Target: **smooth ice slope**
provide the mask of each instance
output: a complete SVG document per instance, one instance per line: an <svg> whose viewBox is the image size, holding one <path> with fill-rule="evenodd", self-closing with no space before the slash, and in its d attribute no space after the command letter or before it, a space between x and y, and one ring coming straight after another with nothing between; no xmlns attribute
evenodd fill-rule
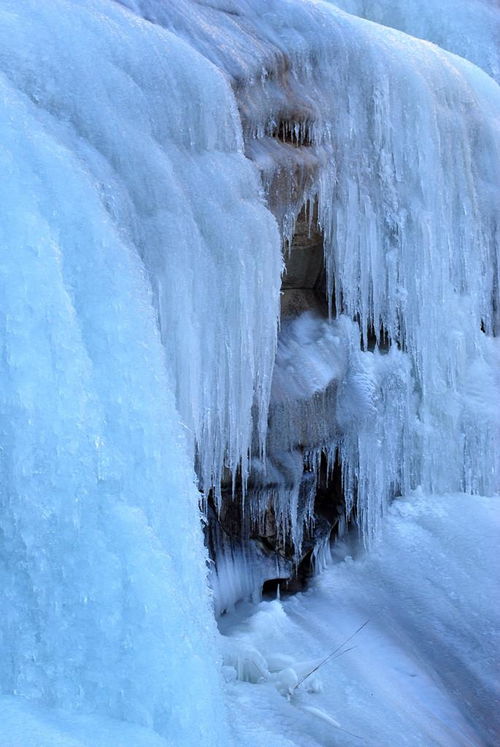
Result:
<svg viewBox="0 0 500 747"><path fill-rule="evenodd" d="M61 710L43 708L33 702L10 696L2 696L0 700L0 742L7 747L172 747L172 742L162 737L154 730L122 721L94 715L85 715L65 712Z"/></svg>
<svg viewBox="0 0 500 747"><path fill-rule="evenodd" d="M500 731L498 712L498 634L500 623L497 601L500 590L496 558L500 532L497 499L456 495L443 497L416 495L393 502L378 541L367 556L360 552L356 542L338 548L336 562L305 592L281 601L266 602L224 621L226 634L225 672L233 720L233 744L314 747L362 745L424 747L480 747L497 744ZM295 690L297 682L340 645L339 653L352 649L324 664ZM368 619L368 624L345 645L341 645Z"/></svg>
<svg viewBox="0 0 500 747"><path fill-rule="evenodd" d="M215 661L214 628L205 580L206 569L193 468L195 447L202 477L215 482L226 460L234 470L248 449L253 402L266 409L274 347L281 256L275 222L263 206L255 169L242 155L241 135L231 90L219 72L178 38L137 18L112 2L6 2L0 8L2 209L0 278L2 299L1 479L2 483L0 689L46 704L93 711L149 726L178 744L222 744L224 725Z"/></svg>

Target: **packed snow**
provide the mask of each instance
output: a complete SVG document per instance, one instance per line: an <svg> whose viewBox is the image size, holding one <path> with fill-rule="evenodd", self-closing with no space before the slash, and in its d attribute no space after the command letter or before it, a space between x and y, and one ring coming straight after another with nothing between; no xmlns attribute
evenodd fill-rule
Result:
<svg viewBox="0 0 500 747"><path fill-rule="evenodd" d="M223 619L225 668L234 744L315 747L363 745L428 747L491 746L497 744L500 736L498 667L500 616L496 603L500 592L500 580L495 568L500 529L497 499L459 495L435 496L416 494L393 502L376 544L367 555L352 536L336 548L333 564L315 580L308 591L283 600L262 601L257 607L243 606L232 615Z"/></svg>

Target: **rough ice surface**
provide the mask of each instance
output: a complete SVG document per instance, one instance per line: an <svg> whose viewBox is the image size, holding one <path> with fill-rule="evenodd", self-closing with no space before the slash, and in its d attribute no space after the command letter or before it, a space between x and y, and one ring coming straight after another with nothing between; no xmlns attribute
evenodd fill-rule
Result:
<svg viewBox="0 0 500 747"><path fill-rule="evenodd" d="M499 267L500 99L495 41L498 14L487 0L445 4L447 23L432 22L433 3L373 3L373 18L438 43L485 68L423 41L324 4L302 0L50 0L3 0L0 7L2 260L1 529L1 691L46 706L94 713L71 743L91 742L101 719L111 745L120 718L133 723L121 743L158 740L178 745L232 743L225 730L199 512L200 489L219 495L222 479L253 478L255 520L262 520L256 476L275 476L274 506L282 530L298 547L309 515L320 454L340 455L347 508L355 507L364 539L375 543L390 499L422 486L424 493L492 494L498 489L499 369ZM361 563L358 586L346 570L331 572L335 589L312 617L323 620L352 593L352 609L376 586L369 611L386 603L384 567L396 574L394 615L403 615L405 568L412 578L410 605L418 619L419 594L425 592L424 616L459 663L465 649L453 622L470 609L483 641L491 638L489 596L478 597L453 558L469 540L453 522L482 528L469 536L479 544L491 518L482 499L455 498L417 502L416 524L392 519L385 552ZM282 259L304 201L318 206L332 320L299 319L282 327L274 373ZM254 591L262 581L262 564L238 553L219 569L219 610ZM433 691L455 726L440 741L453 744L490 738L479 704L463 718L438 685ZM441 548L465 588L460 615L443 603L431 617L447 569L439 566ZM300 676L291 653L273 665L284 695ZM310 705L298 733L318 719L330 727L342 716L326 706ZM392 531L426 547L433 564L405 555L404 541L390 541ZM6 700L5 712L40 727L38 712ZM236 677L254 679L265 664L250 654ZM487 574L477 553L469 575L488 591ZM311 467L310 492L301 493L304 462ZM383 625L400 640L408 619L395 629L386 614ZM344 8L364 14L366 4L345 1ZM384 684L374 675L384 720ZM460 541L445 542L446 526L453 526ZM431 728L423 716L418 738L426 740ZM428 651L422 626L416 643ZM367 703L367 689L352 695ZM445 594L461 594L458 581ZM396 719L398 734L410 723ZM440 636L448 624L457 635Z"/></svg>
<svg viewBox="0 0 500 747"><path fill-rule="evenodd" d="M17 11L27 21L5 20L5 74L36 104L37 113L47 111L81 150L79 157L96 176L96 193L125 240L132 244L149 276L169 368L173 376L177 405L187 433L194 441L202 481L209 486L219 482L223 461L234 471L247 451L252 428L250 411L254 401L265 417L276 333L276 302L280 280L281 261L276 226L260 199L257 172L242 154L241 130L231 91L220 73L181 41L157 28L130 17L113 3L68 3L61 5L62 20L58 27L80 20L88 37L88 47L70 48L61 28L54 29L56 7L31 14L29 5ZM96 78L87 65L91 50L102 58L102 73ZM18 46L14 47L14 33L19 33ZM43 52L34 53L35 40ZM90 95L100 106L91 106ZM70 59L71 65L56 62Z"/></svg>
<svg viewBox="0 0 500 747"><path fill-rule="evenodd" d="M52 705L93 711L147 725L178 743L221 744L223 729L215 663L215 633L205 580L205 558L193 468L195 448L201 478L216 483L224 461L235 469L249 448L252 404L266 409L274 347L281 260L276 224L263 205L256 170L241 152L241 133L231 91L221 74L180 39L131 15L112 2L3 2L0 10L2 115L2 346L2 413L1 690ZM193 688L199 697L187 699L184 694Z"/></svg>

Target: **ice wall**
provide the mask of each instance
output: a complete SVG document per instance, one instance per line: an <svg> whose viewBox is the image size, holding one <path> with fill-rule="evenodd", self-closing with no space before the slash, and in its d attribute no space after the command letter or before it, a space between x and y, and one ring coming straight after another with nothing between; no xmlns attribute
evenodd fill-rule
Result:
<svg viewBox="0 0 500 747"><path fill-rule="evenodd" d="M193 467L195 450L201 479L216 483L225 462L235 471L249 447L252 405L266 409L275 341L281 259L277 226L263 204L255 168L242 155L241 131L231 91L220 72L175 36L106 1L5 2L0 7L2 210L0 280L2 289L1 486L1 690L56 706L88 710L150 726L176 744L222 744L225 718L219 697L214 626L206 584L206 565Z"/></svg>
<svg viewBox="0 0 500 747"><path fill-rule="evenodd" d="M304 202L318 205L318 227L322 232L330 310L360 326L342 337L347 353L346 373L323 389L333 421L324 424L325 410L293 395L293 373L287 383L286 405L271 402L267 463L254 458L248 512L257 524L267 521L265 491L284 532L300 538L304 516L298 455L306 474L325 452L331 460L340 453L346 506L355 507L366 540L374 536L390 497L421 485L426 492L466 491L490 494L498 489L498 353L493 334L498 325L498 282L499 90L494 81L469 62L434 45L344 12L333 5L299 0L212 2L121 0L139 14L181 36L228 75L238 102L247 155L258 164L269 204L278 219L285 248L292 237L296 217ZM438 16L432 2L366 4L345 0L345 8L434 41L477 62L493 75L498 73L498 12L491 3L476 1L441 5ZM309 362L321 363L323 353L315 332L306 344ZM275 376L290 374L277 358ZM280 409L279 427L273 429L273 417ZM305 436L297 424L306 419Z"/></svg>

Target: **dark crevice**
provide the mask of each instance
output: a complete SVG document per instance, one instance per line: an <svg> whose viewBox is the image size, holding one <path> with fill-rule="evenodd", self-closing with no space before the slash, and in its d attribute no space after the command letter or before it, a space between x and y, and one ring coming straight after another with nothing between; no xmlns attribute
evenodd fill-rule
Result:
<svg viewBox="0 0 500 747"><path fill-rule="evenodd" d="M282 319L296 316L305 311L313 311L316 315L327 318L328 313L326 297L326 290L323 235L318 223L318 206L315 202L312 206L304 205L296 218L294 234L289 246L284 248L284 259L285 269L282 280L281 305L281 315Z"/></svg>
<svg viewBox="0 0 500 747"><path fill-rule="evenodd" d="M209 512L206 533L210 556L217 569L218 555L228 557L234 548L236 553L249 552L250 563L264 561L263 567L276 575L267 579L265 570L262 577L262 596L268 598L295 593L306 588L315 570L315 551L334 541L354 517L346 517L341 465L337 457L331 465L325 453L314 467L309 464L305 455L309 451L321 450L322 442L292 443L291 448L297 455L302 454L303 465L299 491L296 520L303 523L302 545L295 548L290 531L282 526L274 508L277 474L286 479L286 467L282 470L280 451L269 447L272 440L268 443L268 463L273 467L263 474L250 472L245 497L239 480L234 493L230 474L222 489L222 501L218 511L212 495L208 499ZM318 207L316 202L310 202L302 208L297 217L294 234L289 246L284 249L285 270L282 278L281 314L283 322L309 311L324 319L328 318L324 257L323 236L318 220ZM276 137L290 137L290 130L276 126ZM269 419L269 433L276 427L272 404ZM291 401L289 407L298 407ZM312 413L315 406L311 401Z"/></svg>
<svg viewBox="0 0 500 747"><path fill-rule="evenodd" d="M302 122L284 119L280 119L278 122L274 122L270 129L270 136L278 140L283 143L297 147L311 147L312 141L310 126L307 122Z"/></svg>

